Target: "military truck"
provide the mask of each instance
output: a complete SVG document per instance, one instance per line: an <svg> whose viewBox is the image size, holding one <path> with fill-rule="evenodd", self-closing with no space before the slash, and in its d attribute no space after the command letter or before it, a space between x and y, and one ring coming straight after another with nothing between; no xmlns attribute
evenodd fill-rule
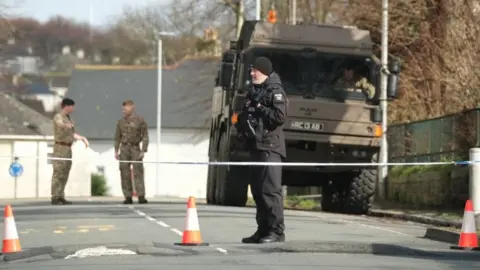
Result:
<svg viewBox="0 0 480 270"><path fill-rule="evenodd" d="M273 24L259 21L245 21L238 40L231 42L229 50L224 53L213 93L212 115L209 154L209 161L248 161L248 155L243 142L238 141L235 127L232 123L242 108L246 93L251 86L250 75L250 66L256 57L265 56L271 60L275 71L281 77L288 100L288 114L284 127L287 149L287 162L330 163L365 163L376 162L380 148L382 114L379 106L381 65L373 53L373 46L369 31L358 29L350 26ZM287 186L322 186L321 204L324 211L355 214L365 214L371 208L376 190L377 168L373 166L283 166L283 184ZM209 204L236 206L244 206L247 200L248 166L209 166L206 197ZM355 89L336 89L334 81L343 76L344 65L353 67L355 74L367 79L376 90L373 98ZM389 71L387 96L390 101L396 97L399 64L393 59L389 64Z"/></svg>

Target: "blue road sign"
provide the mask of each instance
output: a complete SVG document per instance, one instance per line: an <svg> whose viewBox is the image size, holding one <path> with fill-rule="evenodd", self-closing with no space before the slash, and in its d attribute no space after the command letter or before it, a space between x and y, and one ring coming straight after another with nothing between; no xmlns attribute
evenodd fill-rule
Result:
<svg viewBox="0 0 480 270"><path fill-rule="evenodd" d="M9 168L9 172L12 177L18 177L22 175L24 170L22 165L17 162L13 162L10 166Z"/></svg>

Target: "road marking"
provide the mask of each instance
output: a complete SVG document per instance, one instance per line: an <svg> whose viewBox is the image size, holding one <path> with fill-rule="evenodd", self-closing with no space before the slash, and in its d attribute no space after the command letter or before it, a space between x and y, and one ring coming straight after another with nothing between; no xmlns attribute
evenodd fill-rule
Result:
<svg viewBox="0 0 480 270"><path fill-rule="evenodd" d="M174 228L171 228L170 230L180 236L183 236L183 233L180 231Z"/></svg>
<svg viewBox="0 0 480 270"><path fill-rule="evenodd" d="M218 248L214 248L221 253L228 254L227 250L226 250L222 248L216 247Z"/></svg>
<svg viewBox="0 0 480 270"><path fill-rule="evenodd" d="M36 230L32 229L25 229L25 230L18 232L21 234L27 234L31 232L34 232Z"/></svg>
<svg viewBox="0 0 480 270"><path fill-rule="evenodd" d="M82 229L91 229L108 228L115 228L115 226L111 225L80 225L82 226L77 226L77 228Z"/></svg>
<svg viewBox="0 0 480 270"><path fill-rule="evenodd" d="M60 226L56 227L53 231L55 234L74 233L88 233L92 231L106 232L111 230L118 229L113 225L80 225L73 228L69 228L65 226Z"/></svg>
<svg viewBox="0 0 480 270"><path fill-rule="evenodd" d="M125 255L136 255L137 253L130 250L122 249L110 249L104 246L98 246L100 247L82 249L77 251L73 254L67 256L63 259L80 258L93 257L104 256Z"/></svg>
<svg viewBox="0 0 480 270"><path fill-rule="evenodd" d="M174 228L167 224L154 218L139 210L135 209L135 207L133 206L129 206L128 208L139 215L146 218L148 220L154 222L158 225L165 228L169 228L169 230L178 235L181 236L183 235L183 232L175 228ZM228 254L228 251L225 249L211 245L209 246L212 248L223 254Z"/></svg>
<svg viewBox="0 0 480 270"><path fill-rule="evenodd" d="M163 222L159 221L156 222L156 223L161 226L165 228L169 228L170 226L167 224Z"/></svg>

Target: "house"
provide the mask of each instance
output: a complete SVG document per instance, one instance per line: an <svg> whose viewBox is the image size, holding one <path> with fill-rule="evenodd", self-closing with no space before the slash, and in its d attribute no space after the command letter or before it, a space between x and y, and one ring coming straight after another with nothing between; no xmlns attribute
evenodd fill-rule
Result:
<svg viewBox="0 0 480 270"><path fill-rule="evenodd" d="M70 78L70 75L59 75L55 76L46 76L46 79L49 87L51 91L55 93L57 95L63 98L68 90L68 86Z"/></svg>
<svg viewBox="0 0 480 270"><path fill-rule="evenodd" d="M53 138L52 120L39 113L20 102L8 93L0 93L0 173L2 181L2 188L0 188L0 198L17 198L50 197L50 193L52 169L51 161L46 158L52 154ZM69 183L66 189L67 196L90 196L90 181L88 181L91 173L86 165L88 156L85 149L82 145L77 143L73 148L73 157L75 160L72 167L69 178ZM24 173L16 179L9 174L9 168L14 156L19 158L18 162L24 166Z"/></svg>
<svg viewBox="0 0 480 270"><path fill-rule="evenodd" d="M15 73L38 74L43 64L41 57L35 55L31 47L24 46L18 43L12 38L7 44L3 44L0 48L0 69Z"/></svg>
<svg viewBox="0 0 480 270"><path fill-rule="evenodd" d="M14 82L17 87L17 96L22 100L30 100L41 101L45 112L51 115L58 108L58 104L62 101L62 97L53 92L50 88L44 76L42 75L21 75L16 77Z"/></svg>
<svg viewBox="0 0 480 270"><path fill-rule="evenodd" d="M106 176L110 190L110 195L123 196L120 183L119 164L114 157L113 141L117 121L122 117L121 105L123 100L132 99L136 104L138 113L145 118L149 126L150 143L148 151L144 157L146 196L164 196L183 197L194 196L202 198L205 194L207 171L207 165L182 165L156 164L158 151L161 161L208 161L209 131L209 121L211 113L211 103L214 79L218 68L219 59L204 58L200 59L186 59L176 66L162 69L162 108L160 144L157 144L156 132L157 102L157 71L156 67L124 66L80 66L73 71L67 96L76 101L76 111L73 118L76 123L78 132L88 138L94 151L99 152L98 169Z"/></svg>

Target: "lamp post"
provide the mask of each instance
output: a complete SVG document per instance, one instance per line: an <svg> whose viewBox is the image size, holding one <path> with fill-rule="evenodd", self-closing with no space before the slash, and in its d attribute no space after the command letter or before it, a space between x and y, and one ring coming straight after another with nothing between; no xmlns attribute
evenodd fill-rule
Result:
<svg viewBox="0 0 480 270"><path fill-rule="evenodd" d="M381 145L380 162L383 166L379 166L379 187L378 189L380 198L386 199L386 179L388 176L388 166L383 164L388 163L388 148L387 135L388 115L387 111L388 107L387 96L387 75L385 71L388 67L388 0L382 0L382 13L381 48L381 63L382 67L381 78L381 85L380 106L382 113L382 128Z"/></svg>
<svg viewBox="0 0 480 270"><path fill-rule="evenodd" d="M156 134L156 162L157 160L156 167L156 195L158 196L160 192L160 164L161 138L161 134L162 102L162 71L163 53L162 36L175 36L176 34L172 32L166 32L162 31L160 32L155 32L155 37L156 35L158 41L157 46L157 111Z"/></svg>

